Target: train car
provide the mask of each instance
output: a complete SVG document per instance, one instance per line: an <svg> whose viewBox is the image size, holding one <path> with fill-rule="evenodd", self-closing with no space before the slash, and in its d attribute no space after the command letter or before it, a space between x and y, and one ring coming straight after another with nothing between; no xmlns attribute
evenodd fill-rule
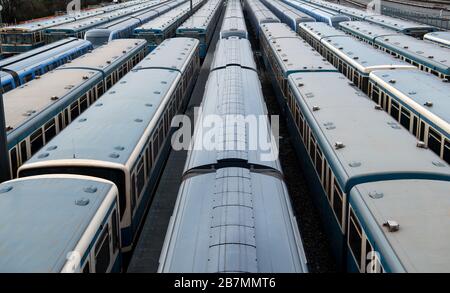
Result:
<svg viewBox="0 0 450 293"><path fill-rule="evenodd" d="M424 71L431 73L443 79L450 79L450 49L441 47L435 44L423 41L409 36L399 35L394 35L392 36L380 37L374 40L380 49L413 65Z"/></svg>
<svg viewBox="0 0 450 293"><path fill-rule="evenodd" d="M231 37L233 36L246 39L248 38L248 32L246 27L245 20L240 0L228 0L224 16L220 33L220 39Z"/></svg>
<svg viewBox="0 0 450 293"><path fill-rule="evenodd" d="M345 21L349 21L352 20L348 17L340 14L328 9L324 8L320 8L313 6L309 5L306 3L299 2L294 0L280 0L283 2L308 15L314 18L318 22L323 22L329 25L334 27L338 27L339 23Z"/></svg>
<svg viewBox="0 0 450 293"><path fill-rule="evenodd" d="M316 48L319 47L319 52L342 73L365 93L368 93L369 78L369 74L374 71L381 70L413 70L417 67L395 58L390 55L380 51L365 43L359 41L350 36L343 34L338 30L331 27L323 23L319 23L302 24L300 28L302 36L306 35L309 37L303 38L309 42L312 41L311 45Z"/></svg>
<svg viewBox="0 0 450 293"><path fill-rule="evenodd" d="M184 22L176 31L176 37L184 37L195 38L200 41L200 57L205 58L211 40L213 36L223 8L223 4L221 0L209 0L195 13Z"/></svg>
<svg viewBox="0 0 450 293"><path fill-rule="evenodd" d="M276 85L277 94L280 104L288 97L288 77L291 73L306 71L336 71L338 70L316 51L285 24L270 23L262 25L261 46L263 49L263 57L266 67L274 74L271 74L272 84Z"/></svg>
<svg viewBox="0 0 450 293"><path fill-rule="evenodd" d="M102 15L109 12L139 4L149 0L140 0L136 1L127 1L127 2L79 12L56 17L52 17L44 19L33 20L26 23L8 27L0 28L1 45L2 53L7 55L23 53L41 46L45 44L44 32L45 30L59 25L66 24L84 19Z"/></svg>
<svg viewBox="0 0 450 293"><path fill-rule="evenodd" d="M120 251L120 233L118 219L119 208L118 203L118 189L112 182L93 177L70 175L46 175L18 179L0 184L0 217L2 221L2 228L0 232L0 237L2 245L2 256L0 260L0 273L97 273L120 272L122 268L122 259Z"/></svg>
<svg viewBox="0 0 450 293"><path fill-rule="evenodd" d="M450 32L448 31L436 31L438 32L433 32L425 34L424 36L424 40L430 41L445 47L450 48Z"/></svg>
<svg viewBox="0 0 450 293"><path fill-rule="evenodd" d="M369 97L378 104L406 129L412 133L423 146L428 148L434 152L449 164L450 162L450 119L448 115L448 109L450 109L450 88L449 84L428 73L417 70L400 72L385 70L371 72L369 86L370 88Z"/></svg>
<svg viewBox="0 0 450 293"><path fill-rule="evenodd" d="M348 33L371 44L376 48L378 48L415 66L422 70L433 74L441 78L446 79L450 78L450 49L432 43L419 40L413 37L404 35L400 33L373 24L361 22L348 22L346 23L341 23L341 28Z"/></svg>
<svg viewBox="0 0 450 293"><path fill-rule="evenodd" d="M176 30L181 24L201 7L205 0L193 0L192 3L193 6L191 11L190 2L186 1L182 4L153 19L145 24L139 27L134 30L134 36L137 38L141 38L147 40L150 51L154 50L158 45L162 43L165 39L173 37L176 35Z"/></svg>
<svg viewBox="0 0 450 293"><path fill-rule="evenodd" d="M7 140L10 162L10 172L11 178L16 177L17 169L46 144L58 133L70 123L74 121L79 115L91 105L108 89L144 58L146 50L146 43L142 40L115 40L109 44L98 48L47 74L5 94L3 97L6 121Z"/></svg>
<svg viewBox="0 0 450 293"><path fill-rule="evenodd" d="M416 38L421 38L427 33L437 31L439 28L432 26L415 22L409 20L405 20L384 15L371 15L364 18L364 21L376 24L402 33Z"/></svg>
<svg viewBox="0 0 450 293"><path fill-rule="evenodd" d="M301 273L308 271L302 242L286 186L283 180L277 154L264 162L264 151L259 145L256 149L251 148L252 132L243 125L236 126L227 118L239 115L260 118L256 131L272 134L267 115L267 111L257 72L252 68L247 68L248 64L254 63L251 51L247 40L235 38L223 39L217 44L219 55L215 56L215 64L208 79L202 105L202 113L198 118L192 147L189 153L181 186L161 254L158 271L165 273L276 273L284 272ZM196 145L206 138L201 130L208 115L216 115L222 119L226 133L219 137L210 150L197 150ZM238 57L228 62L224 57L233 55ZM243 54L235 54L235 48L242 43L243 47L237 50ZM246 146L242 149L236 146L241 143ZM233 62L231 66L222 66L229 62Z"/></svg>
<svg viewBox="0 0 450 293"><path fill-rule="evenodd" d="M109 42L114 39L127 38L132 38L134 31L134 29L144 24L186 1L184 0L177 0L171 1L162 2L147 10L133 14L133 15L124 17L116 21L102 25L97 28L92 29L86 32L85 39L90 41L96 47Z"/></svg>
<svg viewBox="0 0 450 293"><path fill-rule="evenodd" d="M119 188L119 215L123 252L129 252L132 248L145 213L148 206L170 148L172 128L171 123L173 117L186 106L200 66L198 40L185 38L174 38L165 41L126 75L121 82L112 87L107 93L51 141L51 146L41 150L19 169L19 177L25 177L44 174L73 174L97 177L112 181Z"/></svg>
<svg viewBox="0 0 450 293"><path fill-rule="evenodd" d="M110 22L117 20L121 18L150 8L160 3L160 0L155 0L153 1L146 1L136 5L106 13L102 14L98 16L87 18L73 22L52 27L44 30L44 34L45 42L48 43L54 42L68 37L74 37L78 38L83 39L87 31Z"/></svg>
<svg viewBox="0 0 450 293"><path fill-rule="evenodd" d="M73 38L69 38L30 51L16 56L5 59L0 61L0 76L2 92L5 93L15 88L25 84L27 82L51 70L84 54L93 49L92 45L90 42Z"/></svg>
<svg viewBox="0 0 450 293"><path fill-rule="evenodd" d="M390 29L374 24L362 21L350 21L348 22L341 22L339 25L341 30L348 34L352 35L357 38L367 43L377 47L375 40L379 37L384 37L398 35L402 34L394 30Z"/></svg>
<svg viewBox="0 0 450 293"><path fill-rule="evenodd" d="M246 12L250 19L256 37L259 38L260 29L260 25L264 23L274 23L280 22L280 19L265 6L261 1L257 0L247 0L244 7Z"/></svg>
<svg viewBox="0 0 450 293"><path fill-rule="evenodd" d="M308 2L308 4L312 5L329 9L333 11L349 17L352 19L350 20L359 21L364 20L365 17L379 15L371 12L366 11L361 9L353 8L338 4L319 0L303 0L301 1Z"/></svg>
<svg viewBox="0 0 450 293"><path fill-rule="evenodd" d="M324 56L324 47L322 41L325 38L329 37L346 36L345 33L330 26L326 24L318 22L319 23L307 24L309 23L300 24L298 27L298 34L305 40L317 51Z"/></svg>
<svg viewBox="0 0 450 293"><path fill-rule="evenodd" d="M263 4L267 6L280 20L282 22L288 24L291 29L295 30L300 23L305 22L315 22L315 19L299 11L284 3L279 1L275 1L261 0Z"/></svg>
<svg viewBox="0 0 450 293"><path fill-rule="evenodd" d="M446 250L448 246L446 212L440 212L442 206L424 199L447 193L450 186L450 167L430 150L416 146L416 140L385 112L381 111L354 86L349 84L342 74L334 72L300 72L289 75L290 94L286 103L289 107L288 126L302 163L315 201L321 212L325 228L331 240L333 251L337 258L339 267L350 272L414 272L449 271L449 259ZM427 215L427 221L421 221L420 214ZM431 222L437 229L428 229ZM437 240L434 233L441 235ZM400 203L407 203L408 209Z"/></svg>

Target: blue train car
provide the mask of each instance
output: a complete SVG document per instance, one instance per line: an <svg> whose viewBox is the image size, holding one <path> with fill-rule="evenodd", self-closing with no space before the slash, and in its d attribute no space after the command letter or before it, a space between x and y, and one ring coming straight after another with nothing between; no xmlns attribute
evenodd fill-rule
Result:
<svg viewBox="0 0 450 293"><path fill-rule="evenodd" d="M283 22L287 24L292 30L296 31L299 24L303 22L315 22L315 19L303 13L284 3L279 1L274 1L262 0L263 3Z"/></svg>
<svg viewBox="0 0 450 293"><path fill-rule="evenodd" d="M93 177L69 175L46 175L18 179L0 184L0 218L2 225L0 232L0 238L2 245L2 256L0 260L0 273L99 273L120 272L122 268L122 257L120 251L120 233L118 219L119 208L118 203L118 189L112 182Z"/></svg>
<svg viewBox="0 0 450 293"><path fill-rule="evenodd" d="M51 141L51 146L41 150L19 169L19 177L43 174L75 174L102 178L114 182L119 190L119 216L122 238L122 251L127 252L131 250L152 195L169 151L171 133L175 130L171 126L172 118L186 106L200 66L198 40L187 38L174 38L165 41L141 62L128 74L91 107Z"/></svg>
<svg viewBox="0 0 450 293"><path fill-rule="evenodd" d="M84 54L93 49L92 45L90 42L73 38L69 38L30 51L16 56L4 59L0 61L0 75L2 92L5 93L32 80L41 75Z"/></svg>
<svg viewBox="0 0 450 293"><path fill-rule="evenodd" d="M195 13L182 24L178 28L176 32L176 37L186 37L195 38L200 41L200 58L205 58L209 44L212 38L221 13L223 8L223 4L221 0L209 0Z"/></svg>
<svg viewBox="0 0 450 293"><path fill-rule="evenodd" d="M293 0L280 0L283 2L314 18L316 21L321 22L327 23L329 25L334 27L338 27L339 23L345 21L350 21L351 19L347 16L340 14L328 9L324 8L320 8L313 6L300 2Z"/></svg>
<svg viewBox="0 0 450 293"><path fill-rule="evenodd" d="M193 6L191 11L190 2L185 1L180 5L179 5L151 20L145 24L134 29L134 37L144 39L148 42L149 50L152 51L167 38L175 37L176 33L176 30L181 24L201 7L206 0L193 0L192 3Z"/></svg>
<svg viewBox="0 0 450 293"><path fill-rule="evenodd" d="M109 44L98 48L48 73L43 76L5 94L3 98L6 120L7 142L9 153L11 178L16 177L18 167L45 145L58 133L73 121L90 106L108 89L117 82L140 61L144 58L146 50L146 43L142 40L115 40Z"/></svg>
<svg viewBox="0 0 450 293"><path fill-rule="evenodd" d="M123 38L132 38L134 31L134 29L144 24L186 1L184 0L175 0L173 1L169 1L156 5L150 9L145 11L136 13L130 16L127 16L112 22L87 31L85 35L85 39L91 41L94 47L110 42L111 40Z"/></svg>

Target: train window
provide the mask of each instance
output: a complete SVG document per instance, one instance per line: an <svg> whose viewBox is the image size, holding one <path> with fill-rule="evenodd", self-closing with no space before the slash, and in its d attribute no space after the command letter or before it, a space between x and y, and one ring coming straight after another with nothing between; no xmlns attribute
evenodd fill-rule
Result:
<svg viewBox="0 0 450 293"><path fill-rule="evenodd" d="M83 269L82 273L90 273L90 265L89 261L87 261Z"/></svg>
<svg viewBox="0 0 450 293"><path fill-rule="evenodd" d="M34 132L31 136L30 138L31 148L31 155L33 155L35 153L42 147L44 143L42 133L42 129L40 128Z"/></svg>
<svg viewBox="0 0 450 293"><path fill-rule="evenodd" d="M64 125L68 125L70 123L69 114L69 109L65 109L64 112L64 116L65 122L64 120Z"/></svg>
<svg viewBox="0 0 450 293"><path fill-rule="evenodd" d="M87 109L88 107L88 102L87 95L83 95L85 96L81 97L80 102L80 113L81 113Z"/></svg>
<svg viewBox="0 0 450 293"><path fill-rule="evenodd" d="M377 87L375 85L371 83L372 92L371 93L372 100L376 103L379 104L379 91Z"/></svg>
<svg viewBox="0 0 450 293"><path fill-rule="evenodd" d="M311 158L313 162L313 165L315 160L315 155L316 141L312 133L311 132L310 138L309 149L309 153Z"/></svg>
<svg viewBox="0 0 450 293"><path fill-rule="evenodd" d="M26 140L25 140L20 143L20 159L22 165L28 158L27 145Z"/></svg>
<svg viewBox="0 0 450 293"><path fill-rule="evenodd" d="M24 77L24 81L27 82L28 82L33 79L32 73L29 74Z"/></svg>
<svg viewBox="0 0 450 293"><path fill-rule="evenodd" d="M316 155L315 163L316 169L317 172L319 177L322 181L323 183L322 174L322 170L323 156L321 151L319 147L320 146L317 146Z"/></svg>
<svg viewBox="0 0 450 293"><path fill-rule="evenodd" d="M151 161L155 162L158 154L159 149L158 142L158 136L156 133L153 139L152 146L153 154L153 158L152 156L153 160Z"/></svg>
<svg viewBox="0 0 450 293"><path fill-rule="evenodd" d="M341 225L343 210L343 194L335 177L334 184L333 209L340 225Z"/></svg>
<svg viewBox="0 0 450 293"><path fill-rule="evenodd" d="M425 124L422 120L420 123L420 132L419 139L420 141L424 141L425 135Z"/></svg>
<svg viewBox="0 0 450 293"><path fill-rule="evenodd" d="M135 206L136 188L136 177L134 173L131 177L131 190L130 194L131 204L131 210L134 211Z"/></svg>
<svg viewBox="0 0 450 293"><path fill-rule="evenodd" d="M110 240L108 228L108 225L106 225L103 230L96 245L95 250L95 258L96 262L95 267L95 272L98 273L103 273L107 272L108 266L109 268L110 258L110 248L109 244Z"/></svg>
<svg viewBox="0 0 450 293"><path fill-rule="evenodd" d="M106 80L106 88L109 89L112 85L113 84L112 79L112 75L109 75Z"/></svg>
<svg viewBox="0 0 450 293"><path fill-rule="evenodd" d="M152 167L152 146L151 141L148 145L147 152L147 171L148 169L147 173L149 177L150 175L150 174Z"/></svg>
<svg viewBox="0 0 450 293"><path fill-rule="evenodd" d="M9 83L3 86L3 93L5 93L13 89L12 83Z"/></svg>
<svg viewBox="0 0 450 293"><path fill-rule="evenodd" d="M429 148L440 156L441 148L441 144L442 138L441 140L441 135L431 127L429 127L428 136L428 146Z"/></svg>
<svg viewBox="0 0 450 293"><path fill-rule="evenodd" d="M158 132L158 147L161 148L163 143L164 138L163 125L160 121L160 124Z"/></svg>
<svg viewBox="0 0 450 293"><path fill-rule="evenodd" d="M78 117L80 113L79 114L79 110L78 101L75 101L72 105L71 103L70 109L71 121L72 121L77 117Z"/></svg>
<svg viewBox="0 0 450 293"><path fill-rule="evenodd" d="M137 184L136 194L137 198L139 198L144 187L145 183L145 176L144 159L145 158L141 157L138 163L137 168L137 175L136 186Z"/></svg>
<svg viewBox="0 0 450 293"><path fill-rule="evenodd" d="M55 121L53 118L51 121L44 125L45 132L45 140L47 144L56 134L56 126Z"/></svg>
<svg viewBox="0 0 450 293"><path fill-rule="evenodd" d="M19 166L19 162L18 158L17 149L15 146L10 152L10 162L11 166L10 166L13 179L14 178L15 178L17 174L17 171Z"/></svg>
<svg viewBox="0 0 450 293"><path fill-rule="evenodd" d="M446 139L445 142L444 146L443 159L448 163L450 163L450 141Z"/></svg>
<svg viewBox="0 0 450 293"><path fill-rule="evenodd" d="M103 82L100 82L97 86L97 94L98 92L97 98L101 96L102 94L103 96L104 90Z"/></svg>
<svg viewBox="0 0 450 293"><path fill-rule="evenodd" d="M362 230L360 225L354 213L352 208L350 208L349 228L348 229L348 243L353 254L355 258L358 268L361 268L361 264L362 244Z"/></svg>
<svg viewBox="0 0 450 293"><path fill-rule="evenodd" d="M117 212L115 209L112 214L112 237L113 251L115 252L119 247L119 236L118 234L119 232L117 218Z"/></svg>
<svg viewBox="0 0 450 293"><path fill-rule="evenodd" d="M63 128L63 114L61 113L59 113L57 119L58 124L58 128L57 132L61 131Z"/></svg>
<svg viewBox="0 0 450 293"><path fill-rule="evenodd" d="M412 132L414 136L418 136L417 135L418 119L417 116L413 115L413 125Z"/></svg>
<svg viewBox="0 0 450 293"><path fill-rule="evenodd" d="M400 120L400 124L407 129L410 130L410 112L404 107L402 107L401 110Z"/></svg>
<svg viewBox="0 0 450 293"><path fill-rule="evenodd" d="M399 104L395 101L392 99L390 99L391 102L390 115L398 121L399 117Z"/></svg>

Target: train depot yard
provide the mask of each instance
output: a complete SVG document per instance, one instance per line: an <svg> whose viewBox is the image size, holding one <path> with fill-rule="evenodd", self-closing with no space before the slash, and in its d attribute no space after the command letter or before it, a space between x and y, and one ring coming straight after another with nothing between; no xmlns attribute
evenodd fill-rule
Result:
<svg viewBox="0 0 450 293"><path fill-rule="evenodd" d="M433 25L363 9L366 1L285 0L135 0L1 28L0 93L0 140L0 272L9 273L302 273L413 273L450 272L450 114L450 32ZM196 287L206 289L213 281L180 278L176 287ZM258 288L262 280L246 280L244 284ZM265 279L269 287L275 286L275 280Z"/></svg>

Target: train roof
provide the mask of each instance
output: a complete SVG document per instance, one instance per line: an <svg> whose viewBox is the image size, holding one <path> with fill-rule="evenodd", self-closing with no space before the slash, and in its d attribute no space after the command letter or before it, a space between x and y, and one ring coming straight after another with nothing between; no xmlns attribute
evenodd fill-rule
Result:
<svg viewBox="0 0 450 293"><path fill-rule="evenodd" d="M224 168L211 173L189 178L182 183L164 244L158 272L195 273L226 273L245 272L258 273L289 272L293 273L308 272L304 250L285 184L280 179L240 168Z"/></svg>
<svg viewBox="0 0 450 293"><path fill-rule="evenodd" d="M69 38L63 39L34 49L17 55L12 56L2 60L0 60L0 68L3 68L10 65L24 60L39 54L45 53L53 49L69 43L83 41L76 38L71 37Z"/></svg>
<svg viewBox="0 0 450 293"><path fill-rule="evenodd" d="M253 53L250 42L246 39L242 39L235 37L231 37L227 39L219 39L216 48L213 61L210 68L212 70L225 67L231 65L239 65L239 66L255 70L256 72L257 67L253 57Z"/></svg>
<svg viewBox="0 0 450 293"><path fill-rule="evenodd" d="M448 209L450 202L448 195L450 188L450 182L426 180L395 180L393 181L380 181L358 185L354 189L350 194L349 199L353 207L358 210L358 216L371 224L365 226L366 233L370 233L376 242L375 250L379 251L381 255L387 255L392 257L382 258L390 267L393 271L420 272L424 273L439 272L450 272L450 256L447 252L450 248L450 223L448 219ZM399 223L399 230L391 233L382 225L389 220ZM377 197L373 196L376 191ZM396 262L397 257L400 263Z"/></svg>
<svg viewBox="0 0 450 293"><path fill-rule="evenodd" d="M303 23L299 23L299 28L302 29L319 41L324 38L334 36L346 36L346 34L342 31L335 28L325 23L321 22L307 22Z"/></svg>
<svg viewBox="0 0 450 293"><path fill-rule="evenodd" d="M198 30L205 31L210 23L211 19L215 14L222 4L220 0L208 0L202 7L185 21L183 24L178 27L177 32L192 31L193 29Z"/></svg>
<svg viewBox="0 0 450 293"><path fill-rule="evenodd" d="M426 177L450 179L450 167L430 150L417 147L417 140L388 114L375 108L375 104L363 93L340 73L332 72L304 72L289 75L289 79L294 95L299 102L302 111L309 122L318 142L337 178L345 193L354 185L373 179L379 181L385 178L393 179Z"/></svg>
<svg viewBox="0 0 450 293"><path fill-rule="evenodd" d="M119 62L127 57L132 52L138 51L146 46L146 41L141 39L117 39L111 41L105 45L101 46L90 52L73 60L73 61L60 66L57 70L61 70L77 68L87 68L107 72Z"/></svg>
<svg viewBox="0 0 450 293"><path fill-rule="evenodd" d="M359 71L368 74L374 70L393 69L407 69L411 70L416 68L416 67L392 56L380 50L375 50L372 46L357 40L349 36L343 36L339 37L335 37L325 38L321 41L336 54L354 67Z"/></svg>
<svg viewBox="0 0 450 293"><path fill-rule="evenodd" d="M224 19L232 17L240 18L244 18L244 16L240 0L228 0L227 3L225 12L224 17Z"/></svg>
<svg viewBox="0 0 450 293"><path fill-rule="evenodd" d="M424 35L424 39L427 40L435 42L445 46L450 46L450 31L440 31L438 32L431 32Z"/></svg>
<svg viewBox="0 0 450 293"><path fill-rule="evenodd" d="M278 161L278 152L276 144L271 135L271 130L267 115L267 111L258 75L255 71L235 66L230 66L225 68L212 71L206 85L202 106L202 111L198 118L193 139L193 144L188 156L185 171L206 166L209 170L211 165L218 165L222 162L229 160L238 160L253 165L255 169L272 169L281 172L281 167ZM225 129L224 133L220 134L213 143L209 137L207 122L212 117L220 117L220 129ZM270 141L265 145L260 145L259 141ZM239 115L242 119L237 121L235 115ZM249 119L247 124L243 119Z"/></svg>
<svg viewBox="0 0 450 293"><path fill-rule="evenodd" d="M126 75L100 98L94 105L90 107L53 139L51 143L58 148L49 152L45 148L41 150L26 163L25 169L28 163L58 164L60 160L68 160L84 162L97 161L107 165L114 164L125 165L130 162L136 147L141 141L147 130L156 128L160 113L169 101L168 97L176 90L175 82L182 77L179 71L153 67L155 64L153 60L144 59L130 72ZM189 59L198 47L198 41L194 40L196 45L190 53L182 56ZM185 48L179 48L179 53L183 52ZM137 69L140 65L141 69Z"/></svg>
<svg viewBox="0 0 450 293"><path fill-rule="evenodd" d="M262 31L266 39L269 40L280 38L297 38L298 36L287 24L283 23L266 23L261 25Z"/></svg>
<svg viewBox="0 0 450 293"><path fill-rule="evenodd" d="M190 3L186 2L176 7L175 7L159 16L153 19L139 27L135 29L136 33L155 30L156 31L163 31L167 29L190 11ZM193 7L200 5L201 1L199 0L193 0Z"/></svg>
<svg viewBox="0 0 450 293"><path fill-rule="evenodd" d="M435 70L450 75L450 48L444 48L438 45L420 40L410 36L402 35L391 35L393 36L388 36L377 38L375 42L394 51L398 52L410 58L414 61L422 63Z"/></svg>
<svg viewBox="0 0 450 293"><path fill-rule="evenodd" d="M336 71L338 70L305 41L299 37L294 38L279 38L271 41L270 44L271 49L281 67L281 69L284 73L285 77L293 72L308 71Z"/></svg>
<svg viewBox="0 0 450 293"><path fill-rule="evenodd" d="M426 118L434 123L441 128L441 131L446 132L448 136L450 133L450 84L446 83L442 80L431 74L418 70L398 71L380 70L371 73L371 79L383 88L401 100L405 104L419 113L421 113L422 118ZM430 102L432 106L428 107L425 105Z"/></svg>
<svg viewBox="0 0 450 293"><path fill-rule="evenodd" d="M399 31L405 31L413 29L423 29L429 31L433 31L437 30L437 28L429 25L423 24L409 20L403 20L399 18L395 18L385 15L381 15L370 15L364 18L365 21L376 23L383 26Z"/></svg>
<svg viewBox="0 0 450 293"><path fill-rule="evenodd" d="M234 17L227 17L229 18L224 18L221 29L220 33L220 37L223 38L227 38L231 36L234 36L242 38L247 38L248 34L247 29L244 18Z"/></svg>
<svg viewBox="0 0 450 293"><path fill-rule="evenodd" d="M161 68L177 70L177 71L184 72L189 63L189 58L194 54L199 42L197 39L193 38L177 37L179 38L175 38L167 39L163 42L155 49L149 54L144 58L145 62L142 62L133 69L150 68Z"/></svg>
<svg viewBox="0 0 450 293"><path fill-rule="evenodd" d="M340 27L351 32L356 34L366 39L370 39L372 42L376 37L395 35L400 35L400 33L390 29L374 24L363 21L350 21L346 22L339 22Z"/></svg>
<svg viewBox="0 0 450 293"><path fill-rule="evenodd" d="M2 254L0 261L0 271L9 273L16 272L50 273L61 272L68 261L67 257L70 252L85 253L80 247L89 245L91 240L87 234L88 228L95 229L100 225L117 196L117 189L112 183L90 177L63 175L43 176L30 177L7 182L0 185L0 220L2 224L0 239ZM77 201L88 198L87 205L77 204Z"/></svg>

